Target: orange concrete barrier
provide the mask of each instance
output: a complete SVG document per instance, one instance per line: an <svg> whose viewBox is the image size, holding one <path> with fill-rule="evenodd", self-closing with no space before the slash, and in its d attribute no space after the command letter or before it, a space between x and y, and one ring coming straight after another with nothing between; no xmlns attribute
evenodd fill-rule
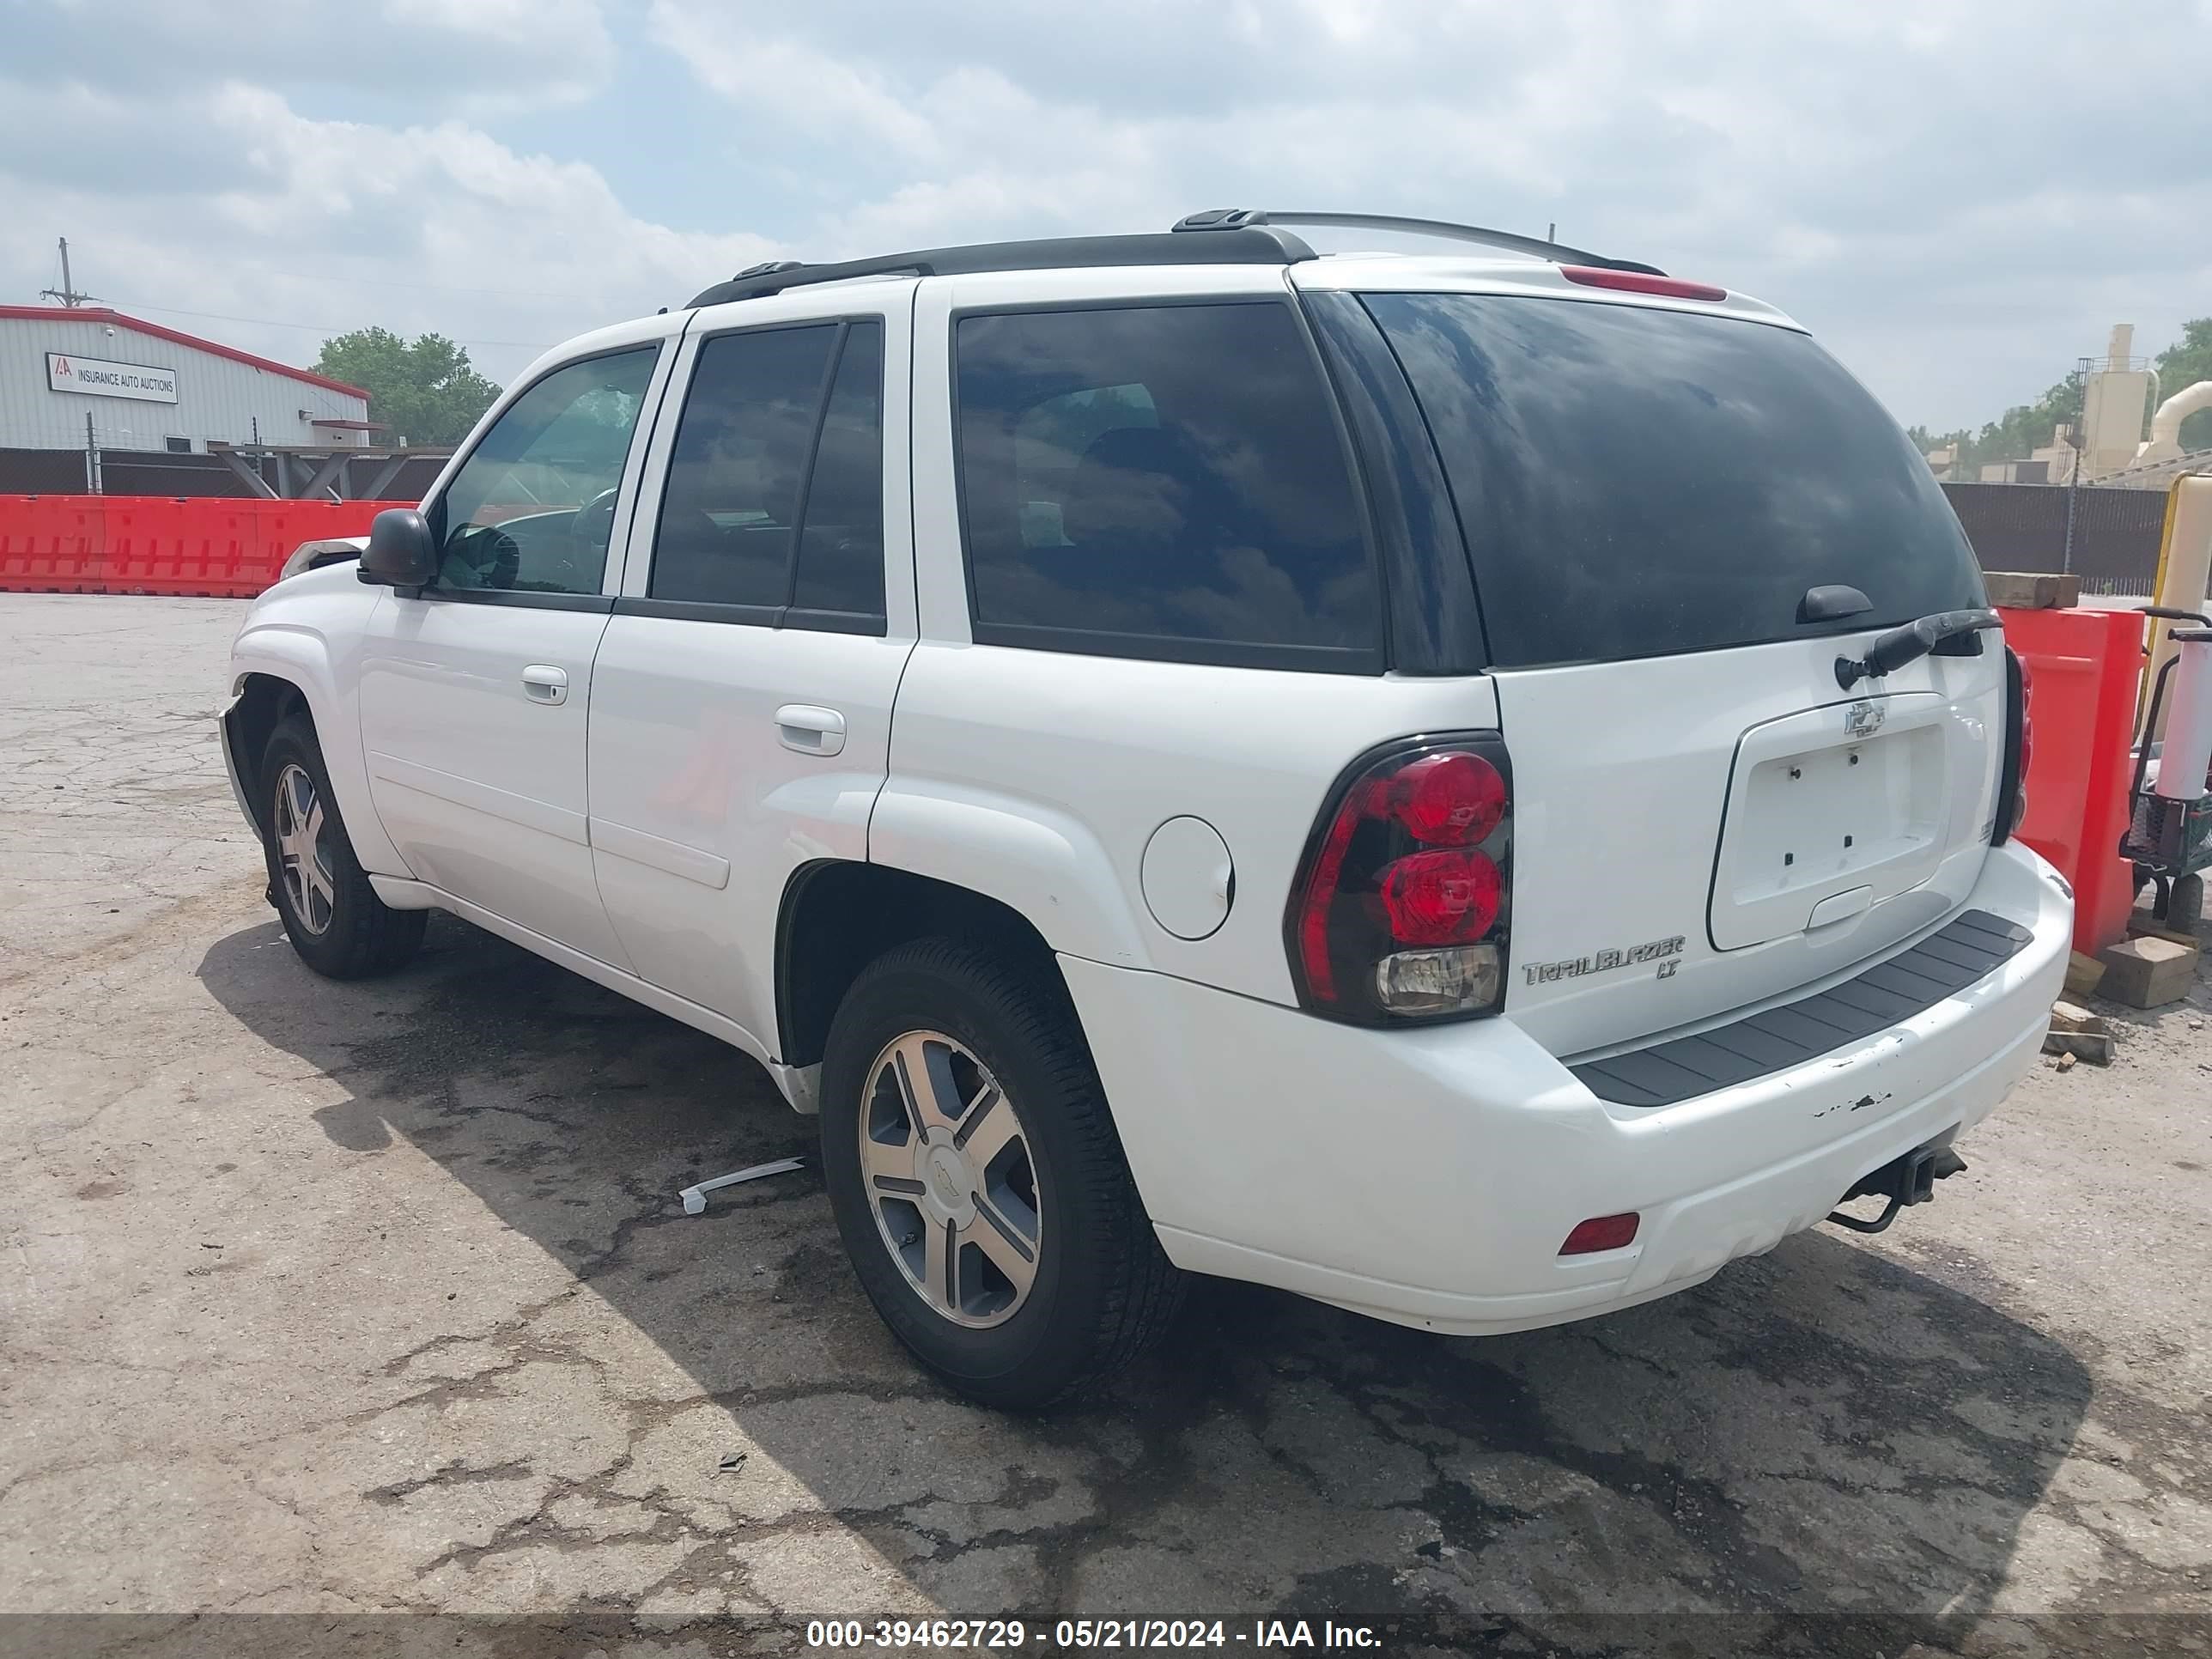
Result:
<svg viewBox="0 0 2212 1659"><path fill-rule="evenodd" d="M2136 611L2080 609L2002 610L2005 641L2026 662L2033 681L2029 703L2034 739L2026 782L2027 808L2018 837L2055 866L2073 886L2076 898L2075 949L2092 954L2122 939L2136 895L2132 866L2116 851L2130 811L2131 750L2144 641L2143 620Z"/></svg>
<svg viewBox="0 0 2212 1659"><path fill-rule="evenodd" d="M16 496L0 498L0 591L80 592L100 591L100 558L104 547L100 498Z"/></svg>
<svg viewBox="0 0 2212 1659"><path fill-rule="evenodd" d="M0 495L0 591L168 594L184 596L253 597L275 581L284 562L301 542L365 534L376 513L399 503L383 501L306 501L212 497Z"/></svg>
<svg viewBox="0 0 2212 1659"><path fill-rule="evenodd" d="M270 561L270 569L280 568L285 559L303 542L367 534L370 521L380 510L396 506L414 507L416 502L272 501L254 502L263 554Z"/></svg>
<svg viewBox="0 0 2212 1659"><path fill-rule="evenodd" d="M102 566L102 592L211 597L249 597L268 585L251 502L222 499L158 500L118 497L106 514L106 553Z"/></svg>

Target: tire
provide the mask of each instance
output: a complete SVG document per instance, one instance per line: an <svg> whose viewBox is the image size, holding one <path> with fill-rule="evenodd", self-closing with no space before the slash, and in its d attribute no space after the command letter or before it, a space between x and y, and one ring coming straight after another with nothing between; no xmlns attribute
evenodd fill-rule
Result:
<svg viewBox="0 0 2212 1659"><path fill-rule="evenodd" d="M835 1016L826 1044L820 1112L824 1177L842 1240L863 1288L889 1328L923 1365L956 1390L988 1407L1039 1410L1134 1358L1164 1333L1179 1308L1185 1280L1163 1254L1134 1188L1085 1042L1065 996L983 948L934 938L895 948L862 971ZM956 1104L917 1133L915 1094L900 1083L921 1070L931 1096ZM873 1184L912 1167L925 1176L896 1193ZM924 1289L938 1263L951 1263L933 1293ZM965 1181L969 1218L953 1202Z"/></svg>
<svg viewBox="0 0 2212 1659"><path fill-rule="evenodd" d="M2202 923L2203 913L2203 878L2193 873L2176 878L2172 884L2165 921L2170 929L2184 933L2195 933Z"/></svg>
<svg viewBox="0 0 2212 1659"><path fill-rule="evenodd" d="M296 954L315 972L332 979L349 980L389 973L412 957L423 938L428 912L391 908L376 896L353 850L336 801L312 724L295 714L280 722L270 737L258 774L270 894ZM313 856L303 885L297 851L303 840Z"/></svg>

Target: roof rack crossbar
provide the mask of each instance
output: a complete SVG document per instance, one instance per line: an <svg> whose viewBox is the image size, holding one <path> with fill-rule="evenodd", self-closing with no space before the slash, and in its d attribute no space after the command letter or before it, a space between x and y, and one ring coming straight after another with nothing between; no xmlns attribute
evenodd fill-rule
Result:
<svg viewBox="0 0 2212 1659"><path fill-rule="evenodd" d="M1214 209L1188 216L1171 228L1177 233L1202 232L1216 234L1283 225L1395 231L1485 245L1527 254L1550 261L1662 276L1666 273L1650 264L1606 256L1542 239L1450 222L1388 215L1236 209Z"/></svg>
<svg viewBox="0 0 2212 1659"><path fill-rule="evenodd" d="M1304 240L1285 230L1255 226L1233 228L1218 238L1195 239L1164 233L1012 241L915 251L830 264L763 263L704 290L690 302L692 307L718 305L804 287L873 276L951 275L1006 270L1170 264L1289 264L1316 258Z"/></svg>

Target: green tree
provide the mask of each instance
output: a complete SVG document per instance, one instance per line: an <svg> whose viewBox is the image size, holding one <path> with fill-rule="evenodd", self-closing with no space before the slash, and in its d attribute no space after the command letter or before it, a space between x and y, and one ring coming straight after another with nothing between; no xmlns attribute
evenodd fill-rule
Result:
<svg viewBox="0 0 2212 1659"><path fill-rule="evenodd" d="M363 388L370 393L370 417L386 424L394 441L403 436L413 444L451 444L459 441L501 389L471 367L466 349L440 335L424 334L410 343L383 327L370 327L339 336L324 343L314 371Z"/></svg>
<svg viewBox="0 0 2212 1659"><path fill-rule="evenodd" d="M2185 323L2182 338L2160 354L2155 362L2161 396L2169 397L2193 384L2212 379L2212 318L2200 318ZM2212 448L2212 408L2197 411L2183 422L2179 441L2184 451Z"/></svg>
<svg viewBox="0 0 2212 1659"><path fill-rule="evenodd" d="M2078 426L2083 405L2083 380L2077 372L2051 387L2034 403L2008 409L1999 420L1986 423L1976 433L1963 429L1942 440L1960 443L1960 469L1954 476L1973 480L1984 463L2027 459L2035 448L2050 445L2057 424Z"/></svg>

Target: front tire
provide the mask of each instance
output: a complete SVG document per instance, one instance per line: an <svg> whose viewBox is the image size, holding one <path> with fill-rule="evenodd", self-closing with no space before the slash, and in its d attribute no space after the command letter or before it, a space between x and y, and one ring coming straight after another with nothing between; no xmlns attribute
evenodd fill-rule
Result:
<svg viewBox="0 0 2212 1659"><path fill-rule="evenodd" d="M908 944L881 957L856 980L831 1024L822 1080L820 1124L824 1176L842 1239L863 1287L888 1328L918 1359L956 1390L990 1407L1039 1409L1134 1357L1163 1334L1180 1304L1183 1280L1162 1252L1134 1188L1082 1033L1065 999L975 945L941 939Z"/></svg>
<svg viewBox="0 0 2212 1659"><path fill-rule="evenodd" d="M279 723L268 741L259 774L270 892L294 949L313 970L343 981L391 972L412 957L423 938L428 912L393 909L378 898L348 839L312 724L296 714Z"/></svg>

